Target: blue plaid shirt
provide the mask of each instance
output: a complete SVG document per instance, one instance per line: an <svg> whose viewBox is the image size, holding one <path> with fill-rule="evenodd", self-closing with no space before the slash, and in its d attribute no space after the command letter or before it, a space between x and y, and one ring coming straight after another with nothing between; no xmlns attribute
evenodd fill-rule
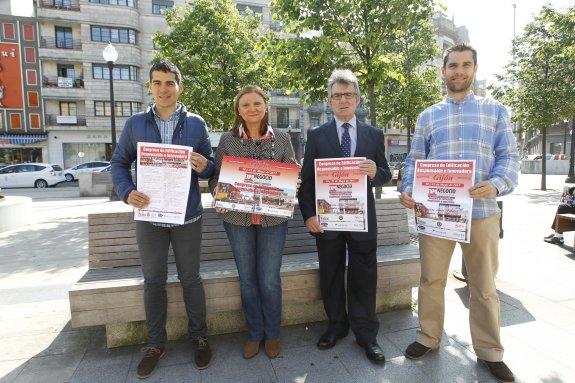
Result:
<svg viewBox="0 0 575 383"><path fill-rule="evenodd" d="M421 113L418 119L410 151L405 163L400 191L405 192L412 192L415 160L420 159L451 160L476 160L475 183L488 180L497 188L499 196L511 193L518 183L519 159L516 141L513 134L507 109L497 101L477 96L472 93L459 102L448 96L443 101L429 107ZM472 219L491 217L499 212L495 198L474 199Z"/></svg>

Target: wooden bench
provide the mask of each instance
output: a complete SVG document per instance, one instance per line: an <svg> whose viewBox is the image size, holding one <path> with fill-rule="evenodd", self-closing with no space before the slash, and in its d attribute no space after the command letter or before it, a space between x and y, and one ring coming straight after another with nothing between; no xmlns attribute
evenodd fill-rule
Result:
<svg viewBox="0 0 575 383"><path fill-rule="evenodd" d="M564 232L575 231L575 214L569 214L565 213L567 214L557 214L555 218L555 231L562 233Z"/></svg>
<svg viewBox="0 0 575 383"><path fill-rule="evenodd" d="M575 231L575 214L566 213L562 214L556 214L555 219L555 231L561 233L572 231ZM570 250L575 254L575 246Z"/></svg>
<svg viewBox="0 0 575 383"><path fill-rule="evenodd" d="M90 214L88 218L89 232L89 270L69 291L72 327L106 325L107 347L144 343L146 339L145 320L143 301L143 281L135 235L135 227L132 213ZM378 285L377 306L378 312L411 307L411 288L419 283L420 271L418 247L410 244L406 211L395 196L377 200L376 205L378 221ZM244 328L237 271L222 222L213 209L207 208L204 213L201 264L201 272L206 294L207 322L210 334L242 331ZM283 292L282 324L286 325L326 320L320 294L317 256L314 238L307 232L297 207L294 219L290 220L281 272ZM181 290L171 253L167 286L168 302L168 339L177 339L185 336L187 320Z"/></svg>

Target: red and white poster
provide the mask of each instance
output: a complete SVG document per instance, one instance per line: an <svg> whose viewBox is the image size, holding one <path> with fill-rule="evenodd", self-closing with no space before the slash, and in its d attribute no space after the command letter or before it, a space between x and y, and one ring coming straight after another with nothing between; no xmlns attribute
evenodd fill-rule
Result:
<svg viewBox="0 0 575 383"><path fill-rule="evenodd" d="M299 169L297 164L230 156L223 156L221 168L215 195L215 206L236 211L282 217L293 217Z"/></svg>
<svg viewBox="0 0 575 383"><path fill-rule="evenodd" d="M150 204L143 209L134 208L134 219L136 220L176 224L184 224L191 179L191 167L189 161L190 152L194 151L191 147L176 145L139 142L137 149L137 190L147 195L150 200Z"/></svg>
<svg viewBox="0 0 575 383"><path fill-rule="evenodd" d="M345 231L368 232L367 197L367 176L359 171L359 165L366 157L352 157L345 158L315 159L315 178L316 210L317 218L321 227L327 231Z"/></svg>
<svg viewBox="0 0 575 383"><path fill-rule="evenodd" d="M466 243L470 242L473 201L468 193L474 182L475 160L416 160L412 197L416 201L415 212L416 229L418 233L426 234L432 236Z"/></svg>
<svg viewBox="0 0 575 383"><path fill-rule="evenodd" d="M21 69L20 49L18 44L8 43L0 43L0 108L19 109L23 109L23 89Z"/></svg>

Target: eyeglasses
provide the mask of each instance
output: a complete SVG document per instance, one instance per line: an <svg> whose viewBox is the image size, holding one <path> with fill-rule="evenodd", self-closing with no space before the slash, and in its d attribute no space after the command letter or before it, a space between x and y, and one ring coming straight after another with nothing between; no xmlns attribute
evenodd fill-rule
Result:
<svg viewBox="0 0 575 383"><path fill-rule="evenodd" d="M357 96L357 93L353 92L347 92L345 93L333 93L331 96L332 99L336 100L340 100L343 98L349 100Z"/></svg>

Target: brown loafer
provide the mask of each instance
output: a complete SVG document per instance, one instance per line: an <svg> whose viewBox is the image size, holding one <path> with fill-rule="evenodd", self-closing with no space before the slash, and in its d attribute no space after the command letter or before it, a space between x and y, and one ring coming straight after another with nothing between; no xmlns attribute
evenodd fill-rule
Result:
<svg viewBox="0 0 575 383"><path fill-rule="evenodd" d="M141 349L144 353L144 354L137 368L137 377L141 379L147 378L152 374L155 369L160 358L162 358L165 354L165 349L161 348L153 347L145 347Z"/></svg>
<svg viewBox="0 0 575 383"><path fill-rule="evenodd" d="M204 369L208 367L211 362L212 358L212 352L206 337L199 337L192 342L194 347L194 360L195 364L198 369Z"/></svg>
<svg viewBox="0 0 575 383"><path fill-rule="evenodd" d="M405 356L410 359L419 359L426 355L428 352L432 351L432 349L418 342L414 342L409 345L404 353Z"/></svg>
<svg viewBox="0 0 575 383"><path fill-rule="evenodd" d="M277 357L280 351L280 343L279 339L275 339L277 340L266 340L264 346L266 355L270 358L272 358L272 359Z"/></svg>
<svg viewBox="0 0 575 383"><path fill-rule="evenodd" d="M486 365L491 374L500 382L511 383L515 382L515 378L512 372L505 363L501 361L497 362L491 362L479 359L477 360L481 362Z"/></svg>
<svg viewBox="0 0 575 383"><path fill-rule="evenodd" d="M249 340L245 343L243 351L243 357L246 359L250 359L257 355L259 351L260 343L260 341L249 341Z"/></svg>

